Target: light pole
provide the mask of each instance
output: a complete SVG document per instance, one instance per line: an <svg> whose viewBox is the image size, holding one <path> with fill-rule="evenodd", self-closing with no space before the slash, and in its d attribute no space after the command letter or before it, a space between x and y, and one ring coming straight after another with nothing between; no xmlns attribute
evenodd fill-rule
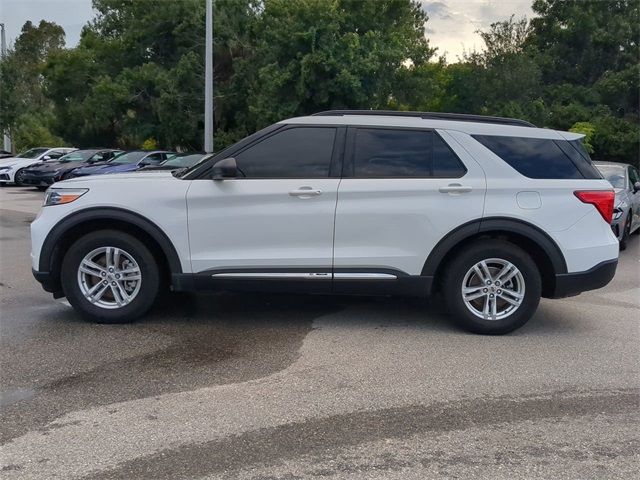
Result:
<svg viewBox="0 0 640 480"><path fill-rule="evenodd" d="M0 58L4 59L6 55L6 47L5 28L5 24L0 22ZM4 133L4 143L3 147L5 151L12 152L11 140L7 130Z"/></svg>
<svg viewBox="0 0 640 480"><path fill-rule="evenodd" d="M205 48L205 113L204 149L206 153L212 153L214 148L213 129L214 111L213 98L213 0L206 0L206 29L205 33L206 37Z"/></svg>

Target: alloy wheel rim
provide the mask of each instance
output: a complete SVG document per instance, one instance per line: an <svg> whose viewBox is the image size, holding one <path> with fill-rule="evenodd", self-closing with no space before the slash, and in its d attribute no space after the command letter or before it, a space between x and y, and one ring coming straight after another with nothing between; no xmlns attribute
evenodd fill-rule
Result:
<svg viewBox="0 0 640 480"><path fill-rule="evenodd" d="M467 309L475 316L485 320L494 321L507 318L520 308L525 296L525 284L523 275L515 265L507 260L496 258L490 258L480 261L471 267L463 278L461 289L462 298Z"/></svg>
<svg viewBox="0 0 640 480"><path fill-rule="evenodd" d="M118 247L104 246L93 250L83 257L78 268L77 277L78 284L83 295L90 303L105 309L114 309L121 308L131 303L139 293L142 282L142 274L139 266L131 254Z"/></svg>

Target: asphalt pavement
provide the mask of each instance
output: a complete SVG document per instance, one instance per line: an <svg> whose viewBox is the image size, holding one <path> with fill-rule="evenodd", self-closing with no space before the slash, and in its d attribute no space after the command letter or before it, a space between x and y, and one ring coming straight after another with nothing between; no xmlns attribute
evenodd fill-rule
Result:
<svg viewBox="0 0 640 480"><path fill-rule="evenodd" d="M37 213L43 194L29 188L0 188L0 476L4 479L289 479L418 479L441 478L482 479L637 479L640 465L640 277L640 236L634 236L621 256L616 278L604 289L561 300L542 300L537 314L524 328L506 336L488 337L469 334L451 326L440 306L414 299L245 294L165 295L149 315L135 324L110 326L85 323L71 308L52 299L31 277L29 255L29 224Z"/></svg>

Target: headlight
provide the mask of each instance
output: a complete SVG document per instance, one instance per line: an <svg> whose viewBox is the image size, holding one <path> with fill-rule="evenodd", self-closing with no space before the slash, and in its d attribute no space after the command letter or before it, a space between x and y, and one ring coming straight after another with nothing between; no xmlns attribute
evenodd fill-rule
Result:
<svg viewBox="0 0 640 480"><path fill-rule="evenodd" d="M8 165L0 166L0 170L10 170L14 165L12 164L10 165Z"/></svg>
<svg viewBox="0 0 640 480"><path fill-rule="evenodd" d="M45 195L44 206L48 206L66 204L74 201L86 193L89 190L85 188L85 189L48 189Z"/></svg>
<svg viewBox="0 0 640 480"><path fill-rule="evenodd" d="M615 220L619 219L622 216L623 210L618 206L614 208L613 215L613 219Z"/></svg>

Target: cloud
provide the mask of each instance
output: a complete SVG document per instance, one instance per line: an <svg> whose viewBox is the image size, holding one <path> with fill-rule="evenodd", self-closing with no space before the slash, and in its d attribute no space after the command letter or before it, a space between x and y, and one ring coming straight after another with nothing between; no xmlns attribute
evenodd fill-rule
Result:
<svg viewBox="0 0 640 480"><path fill-rule="evenodd" d="M426 1L422 3L422 9L428 14L430 18L437 18L446 20L452 18L449 12L449 7L445 3L437 1Z"/></svg>
<svg viewBox="0 0 640 480"><path fill-rule="evenodd" d="M449 61L454 61L466 51L480 50L485 46L476 31L487 29L492 23L509 19L513 13L517 19L523 16L532 17L531 0L443 0L439 1L421 0L421 7L429 17L426 27L426 34L432 47L437 47L439 55L446 55Z"/></svg>

